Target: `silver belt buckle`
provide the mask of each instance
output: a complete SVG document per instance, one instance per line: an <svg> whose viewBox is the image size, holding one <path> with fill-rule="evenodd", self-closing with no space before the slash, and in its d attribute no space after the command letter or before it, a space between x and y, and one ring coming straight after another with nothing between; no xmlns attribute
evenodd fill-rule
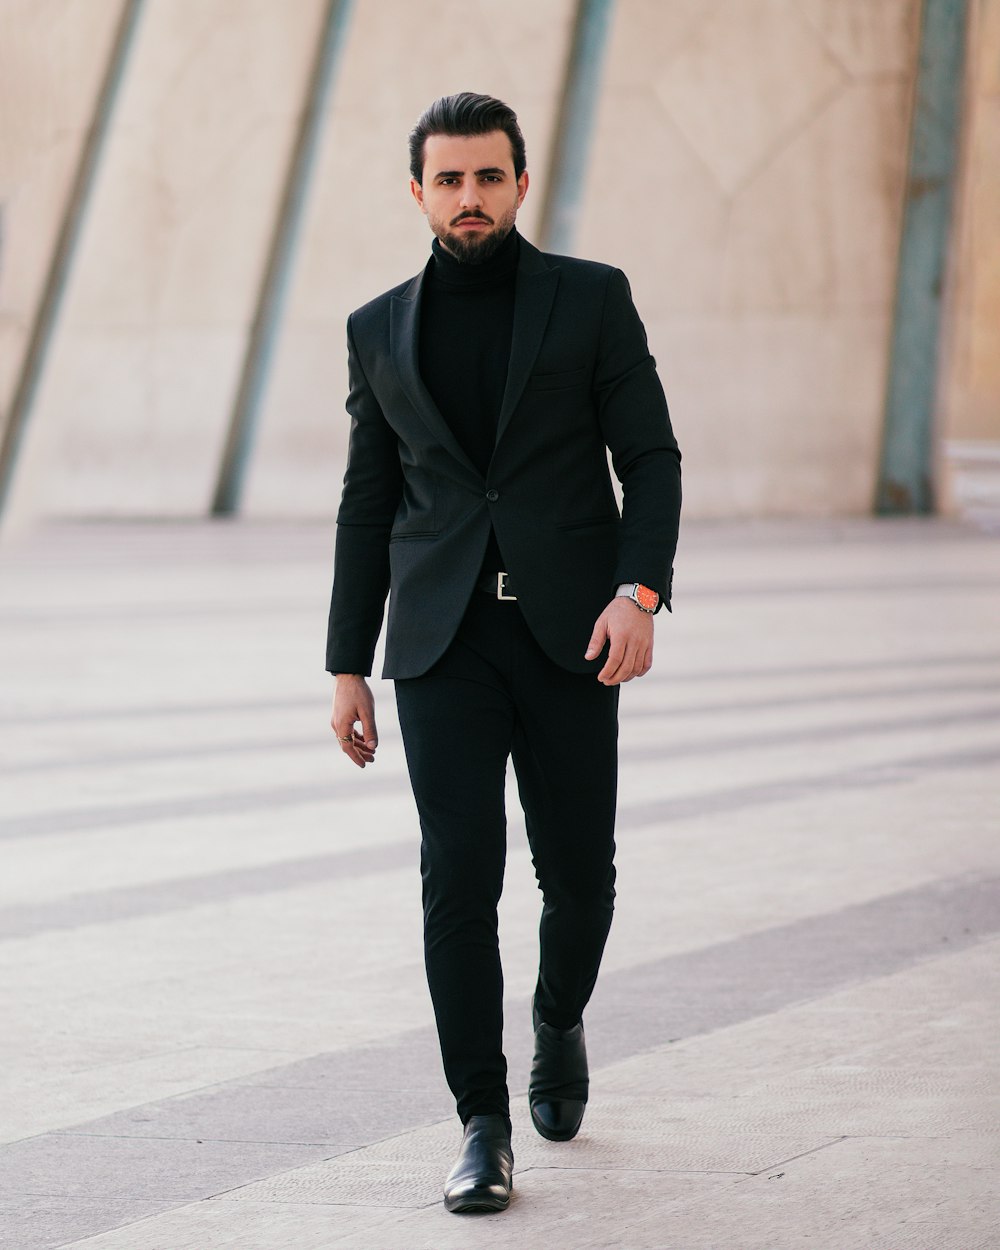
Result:
<svg viewBox="0 0 1000 1250"><path fill-rule="evenodd" d="M517 596L511 595L505 593L505 582L508 575L506 572L497 572L497 599L503 601L517 601Z"/></svg>

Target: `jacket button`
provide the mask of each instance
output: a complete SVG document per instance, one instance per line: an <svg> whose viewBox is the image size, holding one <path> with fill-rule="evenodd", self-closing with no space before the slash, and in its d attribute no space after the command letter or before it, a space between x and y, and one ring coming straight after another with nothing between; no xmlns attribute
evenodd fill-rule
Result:
<svg viewBox="0 0 1000 1250"><path fill-rule="evenodd" d="M489 489L486 494L486 499L491 503L497 502L499 498L499 492L495 489Z"/></svg>

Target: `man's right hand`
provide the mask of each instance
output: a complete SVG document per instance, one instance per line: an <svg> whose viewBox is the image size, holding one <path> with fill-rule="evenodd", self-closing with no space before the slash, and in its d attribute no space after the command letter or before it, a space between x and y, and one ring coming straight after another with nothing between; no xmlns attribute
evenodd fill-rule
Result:
<svg viewBox="0 0 1000 1250"><path fill-rule="evenodd" d="M331 726L337 736L342 752L361 769L373 762L378 740L374 712L374 697L363 675L338 674L335 678L335 687L331 720ZM356 727L359 722L361 727L359 733Z"/></svg>

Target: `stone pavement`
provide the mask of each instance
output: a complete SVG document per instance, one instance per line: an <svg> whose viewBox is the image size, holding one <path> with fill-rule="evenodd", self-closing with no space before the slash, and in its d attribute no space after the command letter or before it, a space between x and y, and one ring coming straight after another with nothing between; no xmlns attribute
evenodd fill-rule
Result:
<svg viewBox="0 0 1000 1250"><path fill-rule="evenodd" d="M502 918L517 1164L514 1202L503 1216L448 1216L439 1193L459 1137L439 1068L421 961L417 835L389 689L379 685L382 747L373 769L352 770L333 748L322 650L331 542L330 526L238 524L55 525L0 547L2 878L0 882L0 1244L7 1250L177 1250L575 1248L682 1250L975 1250L1000 1243L1000 542L947 522L692 524L682 534L675 615L658 617L656 668L623 692L619 911L588 1023L594 1094L580 1138L558 1146L533 1135L525 1110L538 897L516 813Z"/></svg>

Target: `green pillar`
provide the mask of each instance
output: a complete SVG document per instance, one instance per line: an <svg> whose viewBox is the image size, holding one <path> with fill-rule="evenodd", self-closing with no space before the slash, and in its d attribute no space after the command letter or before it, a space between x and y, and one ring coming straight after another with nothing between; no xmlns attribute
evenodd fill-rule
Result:
<svg viewBox="0 0 1000 1250"><path fill-rule="evenodd" d="M935 505L933 476L935 403L937 391L943 292L947 269L952 201L959 143L967 10L967 0L923 0L918 70L906 185L882 449L875 504L878 515L932 513Z"/></svg>
<svg viewBox="0 0 1000 1250"><path fill-rule="evenodd" d="M566 254L571 253L580 211L599 88L599 81L613 8L613 0L578 0L574 26L564 78L561 102L555 128L547 189L541 215L539 241L543 250Z"/></svg>

